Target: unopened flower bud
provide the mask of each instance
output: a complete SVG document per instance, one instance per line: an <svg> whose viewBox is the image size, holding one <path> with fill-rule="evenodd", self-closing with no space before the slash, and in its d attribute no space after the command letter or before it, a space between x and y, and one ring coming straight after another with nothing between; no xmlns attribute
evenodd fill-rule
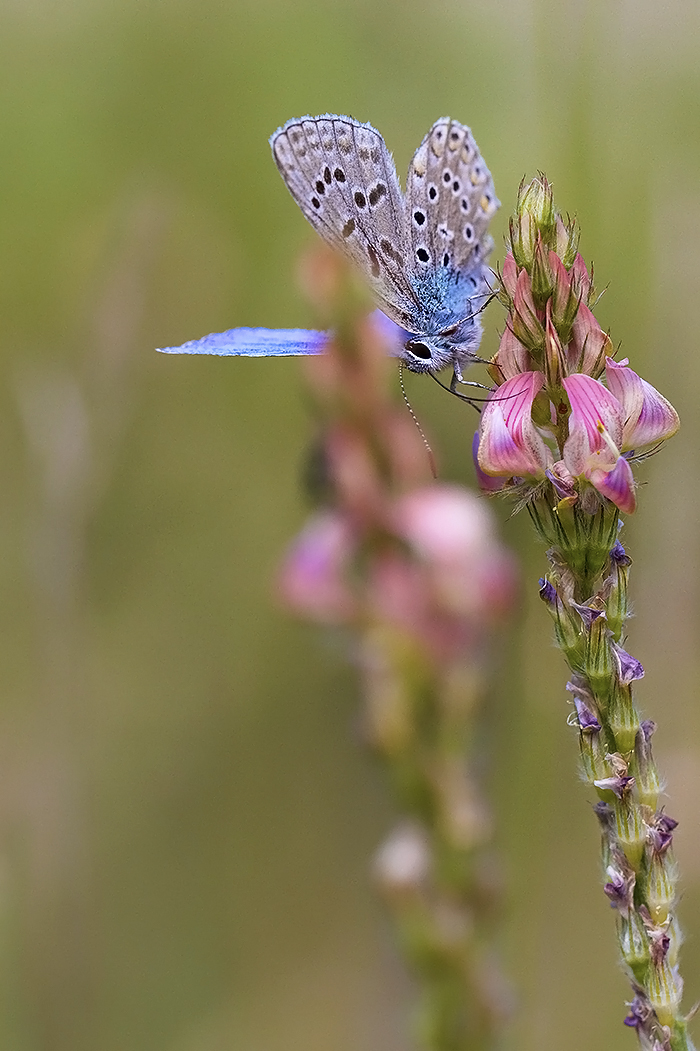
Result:
<svg viewBox="0 0 700 1051"><path fill-rule="evenodd" d="M657 856L653 857L648 869L645 882L645 898L652 920L657 924L662 924L666 919L675 901L675 864L668 854L661 857Z"/></svg>
<svg viewBox="0 0 700 1051"><path fill-rule="evenodd" d="M580 292L573 286L571 277L556 252L549 250L549 264L553 280L552 311L552 318L562 343L566 345L570 341L573 324L580 304Z"/></svg>
<svg viewBox="0 0 700 1051"><path fill-rule="evenodd" d="M612 343L608 334L603 331L592 312L584 303L580 303L573 322L567 352L569 372L582 373L597 379L604 370L606 357L613 353Z"/></svg>
<svg viewBox="0 0 700 1051"><path fill-rule="evenodd" d="M556 215L555 238L553 246L567 270L576 262L580 233L575 220L571 220L568 224L564 222L560 215Z"/></svg>
<svg viewBox="0 0 700 1051"><path fill-rule="evenodd" d="M580 670L583 665L583 659L585 651L585 636L581 629L580 623L571 610L567 608L560 598L551 582L541 577L540 582L540 596L545 603L553 619L557 643L564 653L569 664L573 670Z"/></svg>
<svg viewBox="0 0 700 1051"><path fill-rule="evenodd" d="M501 282L507 296L511 305L514 297L518 274L518 268L514 257L512 251L508 251L504 260L501 276Z"/></svg>
<svg viewBox="0 0 700 1051"><path fill-rule="evenodd" d="M549 300L554 288L554 276L551 269L549 258L550 250L543 242L541 233L538 232L531 270L531 285L534 301L541 310Z"/></svg>
<svg viewBox="0 0 700 1051"><path fill-rule="evenodd" d="M644 925L636 911L632 910L627 914L618 916L618 939L623 959L636 979L641 985L645 979L651 958L648 939Z"/></svg>
<svg viewBox="0 0 700 1051"><path fill-rule="evenodd" d="M641 723L635 742L635 773L638 797L641 804L649 807L652 811L656 810L661 787L657 768L653 758L651 744L651 737L655 729L655 724L650 720L646 720Z"/></svg>
<svg viewBox="0 0 700 1051"><path fill-rule="evenodd" d="M640 808L627 798L623 798L615 805L616 837L619 845L633 869L638 870L640 866L646 842L646 828L640 812ZM629 792L634 784L634 778L629 778L625 787Z"/></svg>
<svg viewBox="0 0 700 1051"><path fill-rule="evenodd" d="M552 188L547 179L541 174L525 187L521 186L518 196L517 213L510 223L510 234L512 251L518 266L532 270L538 238L542 240L547 247L554 247L556 238L556 214L554 209Z"/></svg>
<svg viewBox="0 0 700 1051"><path fill-rule="evenodd" d="M658 1020L661 1025L672 1027L678 1018L680 1005L682 997L683 983L677 968L671 966L666 958L660 965L651 967L647 984L649 1000Z"/></svg>
<svg viewBox="0 0 700 1051"><path fill-rule="evenodd" d="M532 358L528 350L516 337L511 328L507 326L502 335L497 353L488 367L488 371L495 383L499 386L504 382L521 373L531 371L533 366Z"/></svg>
<svg viewBox="0 0 700 1051"><path fill-rule="evenodd" d="M610 772L606 759L606 751L602 742L600 732L595 732L580 733L579 741L581 760L584 776L589 783L595 786L603 782ZM614 797L614 793L603 790L598 793L603 802L610 802Z"/></svg>
<svg viewBox="0 0 700 1051"><path fill-rule="evenodd" d="M615 820L613 807L609 804L603 801L598 801L593 808L595 814L599 822L602 834L601 851L603 868L606 870L611 861L616 860L616 854L622 854L614 844L614 824Z"/></svg>
<svg viewBox="0 0 700 1051"><path fill-rule="evenodd" d="M522 269L519 274L516 285L512 318L512 330L517 339L534 354L539 355L544 347L545 331L538 314L533 296L529 274L526 269Z"/></svg>
<svg viewBox="0 0 700 1051"><path fill-rule="evenodd" d="M610 555L610 573L605 582L604 589L606 596L606 615L614 641L619 642L625 622L629 614L628 597L628 578L630 561L618 539Z"/></svg>
<svg viewBox="0 0 700 1051"><path fill-rule="evenodd" d="M611 648L610 632L607 626L604 610L595 608L590 604L571 603L581 617L586 635L586 647L583 670L596 697L607 707L613 684L613 675L615 664Z"/></svg>
<svg viewBox="0 0 700 1051"><path fill-rule="evenodd" d="M561 387L561 382L565 373L565 356L561 341L551 316L551 299L548 299L546 305L545 342L545 349L543 365L547 390L551 393Z"/></svg>
<svg viewBox="0 0 700 1051"><path fill-rule="evenodd" d="M608 707L608 721L615 738L617 749L624 754L632 750L634 746L639 727L639 719L632 698L631 691L629 686L618 683L612 690Z"/></svg>

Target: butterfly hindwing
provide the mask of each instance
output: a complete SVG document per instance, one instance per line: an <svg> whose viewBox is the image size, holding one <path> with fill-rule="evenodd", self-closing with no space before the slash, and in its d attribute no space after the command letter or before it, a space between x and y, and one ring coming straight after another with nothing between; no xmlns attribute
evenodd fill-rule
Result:
<svg viewBox="0 0 700 1051"><path fill-rule="evenodd" d="M408 171L406 193L406 223L410 233L412 269L419 279L427 272L447 267L457 270L478 269L485 261L493 246L487 232L489 223L500 203L496 197L491 175L482 158L469 128L448 118L442 118L433 125L416 152Z"/></svg>

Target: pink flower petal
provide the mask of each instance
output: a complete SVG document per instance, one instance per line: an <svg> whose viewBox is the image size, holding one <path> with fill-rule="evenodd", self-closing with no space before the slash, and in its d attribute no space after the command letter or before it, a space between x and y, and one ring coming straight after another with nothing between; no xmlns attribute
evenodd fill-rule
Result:
<svg viewBox="0 0 700 1051"><path fill-rule="evenodd" d="M633 513L636 508L636 499L633 475L630 465L624 457L620 457L612 471L592 470L589 474L590 481L601 494L609 499L621 510L626 513Z"/></svg>
<svg viewBox="0 0 700 1051"><path fill-rule="evenodd" d="M678 414L671 404L653 387L627 366L626 361L618 363L607 357L606 362L606 379L610 389L622 406L625 419L621 449L625 450L642 448L668 438L675 434L680 425Z"/></svg>
<svg viewBox="0 0 700 1051"><path fill-rule="evenodd" d="M563 384L571 405L571 414L569 420L569 436L563 449L563 459L570 472L576 476L595 469L606 471L612 470L619 456L621 446L623 426L623 414L621 405L613 395L602 383L585 374L574 374L564 379Z"/></svg>
<svg viewBox="0 0 700 1051"><path fill-rule="evenodd" d="M517 267L512 251L508 251L503 264L502 277L505 288L511 298L514 298L517 279L518 276Z"/></svg>
<svg viewBox="0 0 700 1051"><path fill-rule="evenodd" d="M534 399L543 385L544 378L540 372L525 372L504 383L487 403L481 417L478 463L483 472L494 475L527 475L541 477L552 458L547 447L532 421L532 407Z"/></svg>
<svg viewBox="0 0 700 1051"><path fill-rule="evenodd" d="M475 470L477 483L482 492L487 493L493 493L498 491L503 488L506 483L506 478L487 474L482 470L479 464L478 457L480 438L478 431L474 435L472 446L472 454Z"/></svg>
<svg viewBox="0 0 700 1051"><path fill-rule="evenodd" d="M531 369L532 361L529 352L517 338L508 326L502 335L498 351L494 359L496 382L502 382Z"/></svg>

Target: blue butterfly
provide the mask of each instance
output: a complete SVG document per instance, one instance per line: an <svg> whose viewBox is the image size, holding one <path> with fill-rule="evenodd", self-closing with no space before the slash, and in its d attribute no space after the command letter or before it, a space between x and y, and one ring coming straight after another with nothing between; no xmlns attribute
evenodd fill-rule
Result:
<svg viewBox="0 0 700 1051"><path fill-rule="evenodd" d="M391 350L412 371L434 373L450 365L453 370L452 390L463 379L462 370L476 359L481 336L480 311L491 293L487 260L493 246L487 227L499 205L492 180L469 129L446 117L436 122L421 143L409 167L405 195L401 190L394 163L381 135L373 127L343 116L326 115L291 119L270 138L273 155L287 187L309 222L328 244L347 256L366 278L373 293ZM167 353L261 356L304 355L322 353L328 333L295 329L237 328L162 350Z"/></svg>

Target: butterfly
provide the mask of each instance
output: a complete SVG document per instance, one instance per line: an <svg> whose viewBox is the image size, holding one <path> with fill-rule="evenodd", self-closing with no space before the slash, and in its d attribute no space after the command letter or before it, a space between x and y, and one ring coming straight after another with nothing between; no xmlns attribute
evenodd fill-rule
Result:
<svg viewBox="0 0 700 1051"><path fill-rule="evenodd" d="M275 162L290 193L313 228L331 246L351 260L369 284L393 352L413 372L433 374L450 365L453 371L452 388L463 379L463 369L475 360L481 336L480 311L491 293L487 260L494 244L488 233L489 222L499 206L490 173L483 160L469 128L446 117L437 121L424 138L409 165L405 193L401 188L394 163L381 135L370 125L345 116L325 115L290 119L269 140ZM322 353L328 333L294 329L239 328L209 335L177 347L163 348L164 352L256 356L273 356Z"/></svg>

